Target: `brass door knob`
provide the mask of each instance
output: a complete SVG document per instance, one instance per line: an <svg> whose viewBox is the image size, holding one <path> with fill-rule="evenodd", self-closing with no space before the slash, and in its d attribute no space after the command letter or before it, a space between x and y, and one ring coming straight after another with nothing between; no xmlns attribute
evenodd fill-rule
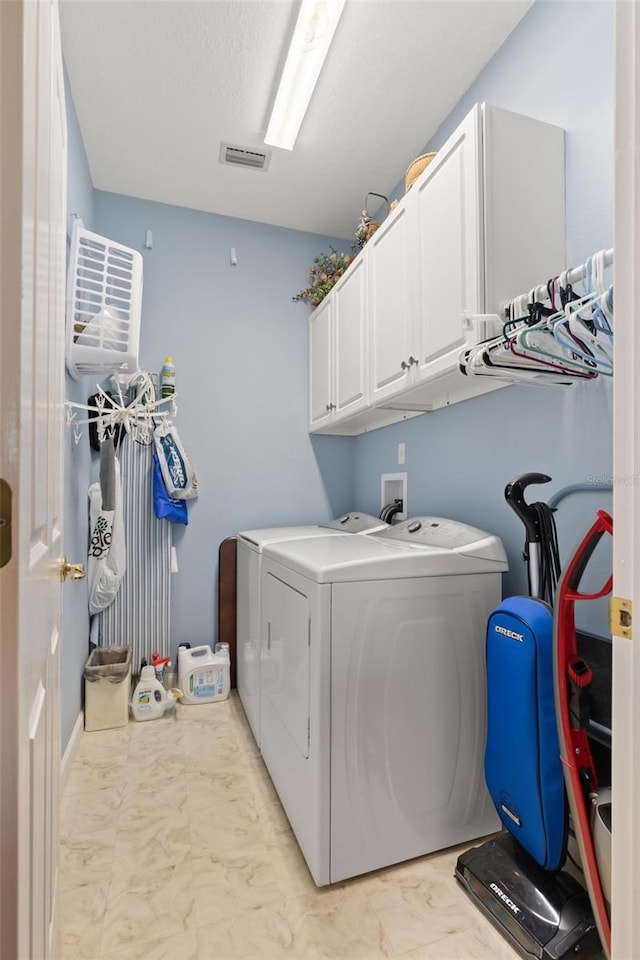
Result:
<svg viewBox="0 0 640 960"><path fill-rule="evenodd" d="M68 562L65 557L61 557L58 562L59 566L60 581L64 582L69 576L72 581L81 581L87 576L83 564L72 564Z"/></svg>

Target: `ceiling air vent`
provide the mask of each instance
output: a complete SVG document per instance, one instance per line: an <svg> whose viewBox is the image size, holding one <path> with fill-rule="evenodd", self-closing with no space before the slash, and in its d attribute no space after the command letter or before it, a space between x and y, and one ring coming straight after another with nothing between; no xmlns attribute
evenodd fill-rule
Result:
<svg viewBox="0 0 640 960"><path fill-rule="evenodd" d="M219 158L221 163L228 165L248 168L265 172L268 168L271 156L271 152L263 152L256 150L228 144L222 143Z"/></svg>

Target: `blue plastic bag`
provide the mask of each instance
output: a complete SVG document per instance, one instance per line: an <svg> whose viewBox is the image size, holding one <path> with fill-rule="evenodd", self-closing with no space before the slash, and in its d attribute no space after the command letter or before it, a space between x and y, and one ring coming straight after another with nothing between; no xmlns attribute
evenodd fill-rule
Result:
<svg viewBox="0 0 640 960"><path fill-rule="evenodd" d="M158 455L153 454L153 499L155 516L159 519L166 519L174 523L188 524L187 504L185 500L171 499L167 491L162 474L161 467Z"/></svg>

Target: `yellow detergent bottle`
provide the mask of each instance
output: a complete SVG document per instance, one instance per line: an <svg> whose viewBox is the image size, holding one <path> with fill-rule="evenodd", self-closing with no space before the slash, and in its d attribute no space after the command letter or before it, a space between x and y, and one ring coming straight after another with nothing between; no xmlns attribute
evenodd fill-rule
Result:
<svg viewBox="0 0 640 960"><path fill-rule="evenodd" d="M139 681L134 692L131 704L131 709L134 719L138 721L144 721L156 719L164 714L167 703L167 692L157 679L155 669L151 664L142 668Z"/></svg>

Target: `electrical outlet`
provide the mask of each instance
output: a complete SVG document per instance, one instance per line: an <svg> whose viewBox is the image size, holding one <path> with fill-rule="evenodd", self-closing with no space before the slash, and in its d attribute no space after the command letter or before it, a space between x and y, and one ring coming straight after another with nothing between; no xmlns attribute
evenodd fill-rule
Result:
<svg viewBox="0 0 640 960"><path fill-rule="evenodd" d="M405 464L405 444L406 443L402 442L398 444L398 464L400 465Z"/></svg>

